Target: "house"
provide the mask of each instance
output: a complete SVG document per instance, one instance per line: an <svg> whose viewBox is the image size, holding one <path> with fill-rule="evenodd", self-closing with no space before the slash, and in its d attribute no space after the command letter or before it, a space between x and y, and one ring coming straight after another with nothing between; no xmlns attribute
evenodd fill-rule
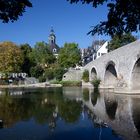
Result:
<svg viewBox="0 0 140 140"><path fill-rule="evenodd" d="M95 52L93 55L93 60L97 59L101 56L107 53L108 53L108 46L107 48L108 44L108 41L107 41L101 46L99 46L99 47Z"/></svg>
<svg viewBox="0 0 140 140"><path fill-rule="evenodd" d="M95 60L96 59L97 59L101 56L107 53L108 53L108 47L107 49L108 43L108 41L104 41L104 40L100 42L99 41L95 41L92 45L92 46L85 49L81 49L81 58L82 64L83 66L90 62Z"/></svg>

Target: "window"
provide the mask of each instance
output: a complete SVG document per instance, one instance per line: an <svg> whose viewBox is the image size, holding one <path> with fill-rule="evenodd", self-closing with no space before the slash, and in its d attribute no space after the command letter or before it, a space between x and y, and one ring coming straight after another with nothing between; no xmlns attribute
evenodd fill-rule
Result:
<svg viewBox="0 0 140 140"><path fill-rule="evenodd" d="M98 56L100 56L100 52L98 52Z"/></svg>
<svg viewBox="0 0 140 140"><path fill-rule="evenodd" d="M53 50L54 54L56 51L55 47Z"/></svg>
<svg viewBox="0 0 140 140"><path fill-rule="evenodd" d="M106 53L101 53L101 55L104 55Z"/></svg>

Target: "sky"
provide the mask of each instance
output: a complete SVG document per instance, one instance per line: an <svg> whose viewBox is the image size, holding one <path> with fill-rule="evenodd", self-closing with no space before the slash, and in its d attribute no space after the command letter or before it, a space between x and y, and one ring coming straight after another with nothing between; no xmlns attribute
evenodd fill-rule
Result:
<svg viewBox="0 0 140 140"><path fill-rule="evenodd" d="M96 36L87 35L88 32L92 29L91 26L94 26L103 20L106 20L107 14L107 8L105 5L97 7L96 9L91 6L93 5L80 4L82 3L75 4L71 4L66 0L29 0L32 2L33 6L32 8L26 8L26 12L16 21L13 23L4 23L0 22L0 42L7 41L11 41L19 45L22 44L27 43L31 45L33 47L37 41L38 42L43 41L48 42L48 37L50 33L51 27L53 27L56 37L56 43L61 47L63 47L64 43L69 43L73 42L78 43L80 48L86 48L91 45L94 40L101 39L109 39L109 37L107 36L102 36L94 35Z"/></svg>

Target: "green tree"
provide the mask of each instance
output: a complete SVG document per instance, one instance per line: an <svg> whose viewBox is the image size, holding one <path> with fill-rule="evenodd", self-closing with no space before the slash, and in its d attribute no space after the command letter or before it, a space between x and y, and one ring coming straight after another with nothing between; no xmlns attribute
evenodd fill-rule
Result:
<svg viewBox="0 0 140 140"><path fill-rule="evenodd" d="M126 45L136 40L136 37L133 36L129 33L125 34L124 34L120 36L116 35L113 37L108 46L109 51L111 51L123 46L124 45Z"/></svg>
<svg viewBox="0 0 140 140"><path fill-rule="evenodd" d="M32 3L28 0L0 0L0 19L5 23L9 22L10 21L14 22L16 20L20 17L18 16L22 16L22 13L25 12L25 8L28 7L32 7Z"/></svg>
<svg viewBox="0 0 140 140"><path fill-rule="evenodd" d="M84 81L85 82L89 82L89 71L87 70L86 69L83 73L82 78Z"/></svg>
<svg viewBox="0 0 140 140"><path fill-rule="evenodd" d="M49 67L47 66L55 62L56 58L55 57L50 51L48 46L45 42L41 41L43 42L38 42L36 43L31 56L32 56L36 63L42 66L43 67Z"/></svg>
<svg viewBox="0 0 140 140"><path fill-rule="evenodd" d="M78 62L79 64L80 58L81 60L80 51L78 47L78 44L72 43L65 43L63 48L61 48L61 49L58 56L58 62L60 65L61 66L65 68L74 67Z"/></svg>
<svg viewBox="0 0 140 140"><path fill-rule="evenodd" d="M30 45L26 43L27 44L24 44L20 45L20 48L23 54L24 62L23 60L22 68L21 66L22 72L23 72L27 73L30 77L31 74L30 73L30 68L35 65L34 60L33 62L31 58L30 60L30 54L32 51L32 49Z"/></svg>
<svg viewBox="0 0 140 140"><path fill-rule="evenodd" d="M20 49L17 45L12 42L2 42L4 43L0 43L0 72L7 72L5 73L12 72L20 72L21 68L21 66L23 63L23 55Z"/></svg>
<svg viewBox="0 0 140 140"><path fill-rule="evenodd" d="M106 3L108 8L107 21L101 21L98 25L94 26L93 25L93 30L92 30L88 33L92 33L93 36L95 33L104 34L108 34L112 36L116 34L121 34L135 31L139 31L140 29L140 1L138 0L68 0L66 0L71 2L69 3L76 3L81 2L84 4L90 4L95 8Z"/></svg>
<svg viewBox="0 0 140 140"><path fill-rule="evenodd" d="M31 68L30 70L31 76L38 78L43 75L44 71L44 70L40 65L37 65L32 67Z"/></svg>
<svg viewBox="0 0 140 140"><path fill-rule="evenodd" d="M55 76L56 80L61 81L63 77L63 74L67 71L63 70L65 69L59 66L56 66L54 69L54 78Z"/></svg>
<svg viewBox="0 0 140 140"><path fill-rule="evenodd" d="M53 69L51 69L51 66L55 63L56 59L54 55L50 52L48 44L42 41L43 42L38 42L36 43L34 48L32 49L32 53L31 51L29 58L30 56L30 61L34 63L30 70L31 75L37 78L39 78L39 80L43 82L47 80L45 79L49 79L49 80L53 78Z"/></svg>

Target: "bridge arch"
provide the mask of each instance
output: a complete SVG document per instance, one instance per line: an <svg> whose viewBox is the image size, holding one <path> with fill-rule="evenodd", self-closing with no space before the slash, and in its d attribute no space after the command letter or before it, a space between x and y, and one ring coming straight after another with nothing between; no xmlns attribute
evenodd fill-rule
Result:
<svg viewBox="0 0 140 140"><path fill-rule="evenodd" d="M112 61L111 61L106 65L104 77L104 82L105 86L109 86L114 87L117 85L117 72L115 67L115 63Z"/></svg>
<svg viewBox="0 0 140 140"><path fill-rule="evenodd" d="M140 85L140 58L135 62L131 75L131 88L134 89L139 89Z"/></svg>
<svg viewBox="0 0 140 140"><path fill-rule="evenodd" d="M91 70L91 80L93 80L97 78L97 72L95 67L94 66Z"/></svg>

